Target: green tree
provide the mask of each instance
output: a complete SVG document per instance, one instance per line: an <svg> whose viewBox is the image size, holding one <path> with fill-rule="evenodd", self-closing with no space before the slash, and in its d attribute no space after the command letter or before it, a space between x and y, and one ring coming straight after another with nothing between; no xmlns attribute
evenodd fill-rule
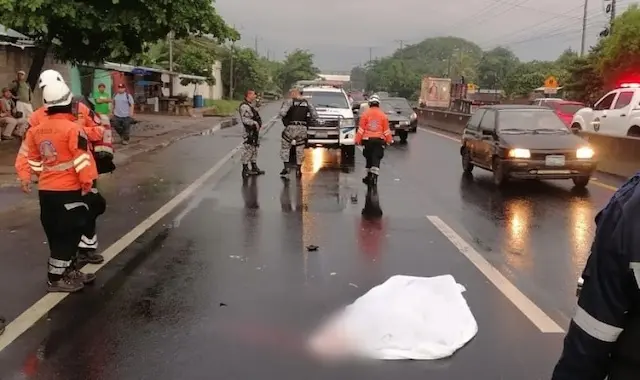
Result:
<svg viewBox="0 0 640 380"><path fill-rule="evenodd" d="M314 64L313 58L313 54L305 50L297 49L287 55L278 73L277 77L282 89L286 91L288 89L299 80L312 80L316 78L320 71Z"/></svg>
<svg viewBox="0 0 640 380"><path fill-rule="evenodd" d="M477 68L478 84L479 88L494 89L500 89L506 85L505 80L510 77L520 64L519 60L511 50L502 47L498 47L485 53L479 63Z"/></svg>
<svg viewBox="0 0 640 380"><path fill-rule="evenodd" d="M268 90L269 78L268 69L263 61L258 57L253 49L233 47L233 48L224 49L221 62L222 66L221 74L223 79L223 87L225 92L234 98L241 98L246 90L251 89L258 91Z"/></svg>
<svg viewBox="0 0 640 380"><path fill-rule="evenodd" d="M164 38L172 30L176 38L185 38L194 34L211 35L220 40L232 39L237 40L239 36L238 32L228 26L216 12L211 0L173 0L169 2L142 0L115 0L107 1L85 0L26 0L20 1L0 0L0 23L27 35L38 43L40 48L34 59L29 72L29 83L34 86L43 65L47 53L52 50L58 59L75 63L100 63L106 59L128 61L143 52L148 42L154 42Z"/></svg>
<svg viewBox="0 0 640 380"><path fill-rule="evenodd" d="M439 37L426 39L419 43L397 50L392 56L383 58L369 63L366 68L367 90L372 91L388 91L404 97L417 99L421 84L421 78L425 76L442 77L450 76L451 78L458 79L463 75L468 83L476 80L477 75L476 70L482 54L481 48L472 42L456 37Z"/></svg>
<svg viewBox="0 0 640 380"><path fill-rule="evenodd" d="M361 90L367 88L367 72L365 68L359 66L351 69L350 76L351 88Z"/></svg>
<svg viewBox="0 0 640 380"><path fill-rule="evenodd" d="M609 88L628 78L637 77L638 68L640 65L640 8L636 5L631 5L628 9L614 20L613 29L613 33L603 40L602 53L602 57L599 66L603 79L606 88Z"/></svg>
<svg viewBox="0 0 640 380"><path fill-rule="evenodd" d="M597 45L593 47L587 55L583 57L577 57L571 62L567 62L567 70L569 74L564 86L566 97L588 104L592 103L598 99L604 94L603 85L603 79L599 72L600 63L602 56L603 41L601 40Z"/></svg>

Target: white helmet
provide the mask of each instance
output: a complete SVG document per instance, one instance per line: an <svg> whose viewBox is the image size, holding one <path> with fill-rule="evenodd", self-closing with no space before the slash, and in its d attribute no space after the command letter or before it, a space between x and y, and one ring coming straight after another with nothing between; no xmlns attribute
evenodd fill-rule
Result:
<svg viewBox="0 0 640 380"><path fill-rule="evenodd" d="M373 94L368 100L368 103L371 104L379 104L380 102L380 100L377 94Z"/></svg>
<svg viewBox="0 0 640 380"><path fill-rule="evenodd" d="M58 106L65 106L71 104L73 96L68 86L62 81L54 81L46 84L43 89L43 101L46 108Z"/></svg>
<svg viewBox="0 0 640 380"><path fill-rule="evenodd" d="M40 75L38 82L38 87L41 89L45 86L53 82L60 82L64 83L64 80L62 76L58 71L52 70L44 70Z"/></svg>

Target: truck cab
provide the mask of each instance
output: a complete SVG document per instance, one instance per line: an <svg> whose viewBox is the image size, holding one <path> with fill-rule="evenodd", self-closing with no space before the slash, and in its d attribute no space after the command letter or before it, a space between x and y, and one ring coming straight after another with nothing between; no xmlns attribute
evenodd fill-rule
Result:
<svg viewBox="0 0 640 380"><path fill-rule="evenodd" d="M342 88L340 83L325 81L301 81L296 84L303 88L303 96L316 108L319 118L317 124L308 126L308 135L307 148L321 147L329 149L339 149L341 153L342 164L353 165L355 158L355 142L356 126L353 112L346 93Z"/></svg>
<svg viewBox="0 0 640 380"><path fill-rule="evenodd" d="M575 131L584 131L609 135L619 136L640 137L640 83L622 84L620 87L608 93L595 103L592 108L584 108L577 111L573 117L571 124L571 128Z"/></svg>

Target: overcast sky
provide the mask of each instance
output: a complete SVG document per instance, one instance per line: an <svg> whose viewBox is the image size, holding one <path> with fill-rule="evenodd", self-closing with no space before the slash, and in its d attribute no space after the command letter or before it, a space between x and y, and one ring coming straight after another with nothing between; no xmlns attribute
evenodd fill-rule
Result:
<svg viewBox="0 0 640 380"><path fill-rule="evenodd" d="M581 31L584 0L386 0L261 0L216 0L215 7L228 23L236 26L243 36L242 44L253 48L256 42L261 55L282 59L285 52L297 48L307 49L314 53L316 63L323 71L348 70L355 65L368 61L371 47L373 57L388 55L400 46L402 39L405 45L419 42L425 38L446 35L452 35L469 39L486 49L500 44L511 48L522 60L555 59L565 48L580 49ZM604 12L605 5L611 0L588 0L587 46L592 45L607 22L607 16ZM618 13L635 1L618 0Z"/></svg>

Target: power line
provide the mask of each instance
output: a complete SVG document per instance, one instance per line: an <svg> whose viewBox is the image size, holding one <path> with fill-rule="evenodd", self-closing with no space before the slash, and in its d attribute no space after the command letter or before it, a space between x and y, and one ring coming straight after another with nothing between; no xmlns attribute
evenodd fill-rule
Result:
<svg viewBox="0 0 640 380"><path fill-rule="evenodd" d="M548 24L552 21L556 20L561 16L559 15L536 23L526 27L515 33L515 35L518 35L522 33L526 33L532 30L534 30L543 25ZM510 33L506 33L502 35L496 36L498 37L493 37L482 44L488 47L496 41L501 40L506 37L513 37L514 33L512 32ZM583 5L581 5L570 9L562 13L562 15L568 15L573 13L583 7Z"/></svg>

